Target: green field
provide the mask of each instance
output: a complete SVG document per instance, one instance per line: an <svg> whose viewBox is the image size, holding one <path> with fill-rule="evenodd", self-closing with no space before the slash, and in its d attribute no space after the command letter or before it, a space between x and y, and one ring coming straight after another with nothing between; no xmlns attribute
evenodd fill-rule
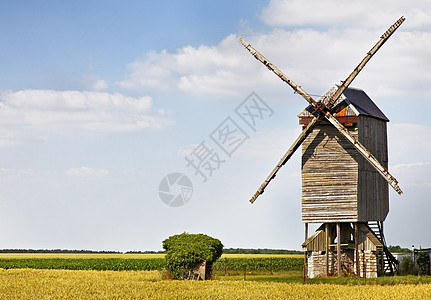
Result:
<svg viewBox="0 0 431 300"><path fill-rule="evenodd" d="M0 253L0 259L10 259L19 258L23 259L34 258L74 258L78 259L95 258L110 258L133 259L143 259L160 258L164 258L165 254L161 253L135 254L107 253L109 254L101 253L42 253Z"/></svg>
<svg viewBox="0 0 431 300"><path fill-rule="evenodd" d="M112 270L116 271L129 270L165 270L165 260L163 254L62 254L44 253L30 254L27 253L23 254L0 254L0 268L8 269L17 268L49 269L90 270ZM228 275L238 274L246 272L250 274L271 274L275 272L281 272L298 271L302 270L303 262L302 258L295 255L290 255L234 254L226 254L219 259L213 266L213 273L216 275Z"/></svg>
<svg viewBox="0 0 431 300"><path fill-rule="evenodd" d="M108 254L102 253L0 253L0 258L112 258L135 259L165 258L165 253L141 253L137 254L107 253ZM297 257L295 258L303 257L303 255L293 254L223 254L221 258L262 258L279 257Z"/></svg>
<svg viewBox="0 0 431 300"><path fill-rule="evenodd" d="M234 254L222 256L214 265L214 279L210 281L172 281L164 269L164 254L50 254L43 253L31 254L0 254L0 299L58 299L62 298L79 299L253 299L347 299L427 299L431 294L431 276L398 276L367 279L350 277L340 278L317 278L304 280L302 276L302 256L294 255L274 255Z"/></svg>

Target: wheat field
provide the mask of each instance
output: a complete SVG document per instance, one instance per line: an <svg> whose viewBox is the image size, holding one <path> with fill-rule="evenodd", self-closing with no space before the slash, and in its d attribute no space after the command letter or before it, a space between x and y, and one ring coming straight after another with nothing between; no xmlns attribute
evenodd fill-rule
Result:
<svg viewBox="0 0 431 300"><path fill-rule="evenodd" d="M61 270L9 269L0 269L0 299L7 299L162 299L308 299L430 299L431 291L431 284L383 285L347 285L325 284L310 284L267 282L239 281L225 281L217 280L201 282L163 280L161 271L83 271Z"/></svg>

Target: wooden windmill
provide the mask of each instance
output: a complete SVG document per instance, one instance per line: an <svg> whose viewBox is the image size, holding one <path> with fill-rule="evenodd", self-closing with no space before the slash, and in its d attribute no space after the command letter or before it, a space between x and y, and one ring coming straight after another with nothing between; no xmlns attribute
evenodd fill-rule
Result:
<svg viewBox="0 0 431 300"><path fill-rule="evenodd" d="M386 124L389 120L363 91L348 87L369 60L406 19L402 17L389 28L348 77L340 85L330 89L327 93L316 101L299 86L249 44L241 38L238 39L250 53L289 85L308 102L309 106L298 115L303 129L301 133L251 199L252 204L298 148L302 144L302 220L305 224L305 241L302 245L305 252L305 264L304 273L310 277L319 276L340 275L348 273L364 277L373 277L386 272L393 272L398 263L386 248L383 232L383 223L389 211L388 183L399 194L403 194L397 181L388 171L387 133ZM308 223L323 223L312 235L308 237Z"/></svg>

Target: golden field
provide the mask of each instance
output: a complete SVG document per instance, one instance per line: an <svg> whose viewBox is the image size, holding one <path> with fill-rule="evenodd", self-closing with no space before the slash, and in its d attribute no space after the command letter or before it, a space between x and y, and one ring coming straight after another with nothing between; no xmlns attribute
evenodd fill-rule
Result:
<svg viewBox="0 0 431 300"><path fill-rule="evenodd" d="M367 285L306 284L294 283L244 281L225 281L221 280L205 281L179 281L163 280L161 271L76 271L66 270L0 269L0 299L7 299L308 299L431 299L431 284Z"/></svg>

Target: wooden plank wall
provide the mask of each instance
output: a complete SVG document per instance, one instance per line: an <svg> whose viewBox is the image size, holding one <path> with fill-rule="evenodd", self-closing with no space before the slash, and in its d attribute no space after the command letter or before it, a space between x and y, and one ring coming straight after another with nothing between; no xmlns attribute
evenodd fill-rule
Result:
<svg viewBox="0 0 431 300"><path fill-rule="evenodd" d="M317 229L302 245L305 251L325 251L326 249L326 240L325 242L326 237L324 229Z"/></svg>
<svg viewBox="0 0 431 300"><path fill-rule="evenodd" d="M358 167L359 171L358 178L358 221L364 222L369 221L384 221L389 211L389 186L385 179L361 156L358 159ZM387 125L385 121L375 118L361 115L358 119L358 138L361 143L381 162L383 166L387 168L388 164L387 129Z"/></svg>
<svg viewBox="0 0 431 300"><path fill-rule="evenodd" d="M356 222L358 215L357 205L358 171L358 152L332 125L318 124L302 144L302 220L309 223L318 222ZM353 127L352 134L357 135L357 128Z"/></svg>

